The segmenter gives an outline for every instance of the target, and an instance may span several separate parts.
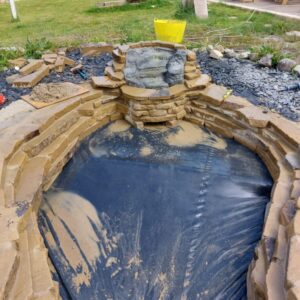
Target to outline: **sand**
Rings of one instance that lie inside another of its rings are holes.
[[[176,132],[168,134],[165,139],[166,143],[172,146],[183,147],[191,147],[200,144],[211,146],[220,150],[225,149],[227,145],[225,140],[211,133],[208,133],[197,125],[185,121],[181,121],[178,126]]]
[[[151,155],[154,151],[154,150],[150,145],[146,145],[142,147],[140,151],[140,155],[143,157],[145,157]]]
[[[31,94],[30,95],[30,100],[35,101],[49,103],[56,101],[56,100],[71,96],[75,94],[79,91],[80,87],[79,86],[72,83],[64,82],[62,83],[52,83],[46,84],[42,83],[34,87]]]
[[[64,262],[66,268],[72,267],[73,272],[72,281],[75,288],[78,292],[83,284],[89,286],[93,270],[96,271],[96,265],[98,260],[108,260],[108,265],[112,264],[114,260],[108,256],[116,246],[116,238],[109,238],[105,227],[98,216],[97,212],[90,202],[78,195],[70,192],[53,192],[47,196],[41,209],[46,215],[51,222],[56,235],[57,235],[60,249],[64,255],[60,257]],[[59,248],[49,231],[46,235],[46,239],[52,249]],[[96,227],[98,234],[93,227]],[[68,233],[71,232],[74,238]],[[77,225],[80,220],[80,226]]]
[[[109,125],[106,129],[107,135],[112,135],[112,134],[124,132],[128,130],[131,126],[127,121],[123,120],[117,120]]]

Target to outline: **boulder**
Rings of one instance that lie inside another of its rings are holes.
[[[224,49],[225,50],[223,46],[221,45],[216,45],[214,49],[220,51],[222,53],[224,53]]]
[[[296,62],[294,60],[287,58],[285,58],[280,60],[277,67],[280,71],[284,71],[289,72],[296,66]]]
[[[237,57],[237,53],[232,49],[230,49],[226,48],[225,50],[224,48],[224,56],[230,58],[235,58]]]
[[[287,32],[284,34],[288,37],[293,39],[294,40],[300,40],[300,31],[289,31],[291,32]]]
[[[273,56],[272,54],[268,54],[264,56],[258,61],[259,65],[266,67],[267,67],[271,68],[272,66],[272,60]]]
[[[237,57],[240,59],[248,59],[251,53],[250,51],[243,51],[239,53],[238,53]]]
[[[294,73],[300,77],[300,65],[296,65],[296,66],[293,70]]]
[[[209,55],[210,57],[215,59],[220,60],[222,57],[223,59],[223,54],[219,51],[215,49],[211,49],[213,50],[210,50]]]
[[[250,53],[249,58],[251,61],[257,61],[259,58],[258,53],[252,52],[254,53]]]

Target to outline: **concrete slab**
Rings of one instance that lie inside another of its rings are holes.
[[[242,3],[237,1],[229,0],[223,1],[225,0],[209,0],[209,2],[217,3],[221,3],[226,5],[231,6],[237,7],[245,9],[258,11],[261,12],[265,12],[280,16],[282,17],[300,20],[300,1],[298,0],[290,0],[287,5],[283,5],[272,0],[257,0],[254,2],[246,3]]]

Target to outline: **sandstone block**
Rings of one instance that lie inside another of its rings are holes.
[[[286,201],[282,208],[280,212],[280,224],[287,226],[291,221],[295,214],[296,210],[295,206],[295,202],[291,200],[287,200],[289,201]]]
[[[14,278],[16,274],[19,262],[19,258],[15,243],[13,242],[6,242],[1,245],[0,252],[0,270],[2,275],[2,279],[0,283],[0,297],[4,300],[7,293],[7,288],[14,279]]]
[[[115,112],[117,113],[112,113],[114,114],[110,115],[110,120],[111,122],[114,121],[123,119],[123,114],[119,112]]]
[[[38,136],[27,143],[23,148],[25,152],[27,152],[30,157],[34,156],[38,154],[46,147],[51,143],[60,135],[65,132],[75,123],[76,123],[79,118],[79,116],[78,112],[72,112],[71,110],[71,112],[65,115],[65,117],[58,120],[50,127]]]
[[[197,125],[200,125],[202,128],[204,125],[204,120],[200,118],[199,118],[196,116],[191,114],[187,114],[184,118],[185,120],[189,120],[188,121]]]
[[[128,107],[125,103],[121,102],[118,102],[116,108],[117,106],[117,111],[125,115],[128,113]]]
[[[35,71],[37,71],[41,66],[42,68],[43,62],[43,60],[32,60],[32,61],[21,69],[20,70],[20,74],[24,76],[32,73]]]
[[[93,86],[97,88],[98,87],[102,88],[102,87],[114,89],[115,88],[117,88],[121,86],[126,83],[123,81],[115,81],[110,79],[109,77],[105,76],[102,76],[98,77],[93,77],[91,78]]]
[[[246,107],[252,106],[252,104],[246,99],[242,97],[231,95],[230,96],[226,98],[222,104],[222,108],[230,110],[237,110],[241,108]]]
[[[195,72],[191,72],[187,73],[184,74],[184,78],[187,80],[192,80],[200,77],[201,75],[201,74],[200,70],[196,70]]]
[[[213,84],[206,86],[205,90],[201,91],[200,96],[201,94],[201,99],[211,104],[216,106],[220,106],[223,103],[224,99],[228,92],[227,88]],[[201,77],[204,76],[203,74]]]
[[[44,60],[49,59],[55,59],[56,60],[58,56],[58,54],[54,53],[46,53],[42,55],[42,59]]]
[[[278,207],[283,207],[283,206],[290,198],[290,193],[291,187],[292,185],[290,181],[288,182],[280,182],[280,181],[275,183],[272,189],[271,198],[272,203],[273,203]]]
[[[287,236],[286,227],[282,225],[279,225],[278,230],[278,235],[275,243],[275,247],[273,257],[274,258],[277,260],[279,260],[284,263],[286,262],[287,256],[288,245]]]
[[[180,120],[185,117],[186,113],[186,112],[187,111],[183,110],[178,113],[176,115],[177,120]]]
[[[112,55],[115,61],[119,63],[121,63],[121,64],[126,62],[126,57],[120,53],[121,52],[117,49],[115,49],[112,51]]]
[[[63,54],[64,58],[64,64],[70,66],[75,66],[76,64],[77,63],[73,60],[69,58],[64,55]]]
[[[106,67],[105,72],[106,75],[112,80],[118,81],[122,81],[124,80],[124,76],[123,72],[118,72],[114,71],[112,67]]]
[[[29,160],[27,164],[25,165],[22,173],[20,177],[19,184],[17,185],[15,195],[16,195],[15,200],[16,203],[26,203],[30,204],[39,190],[42,184],[44,175],[44,171],[45,167],[48,162],[48,158],[44,157],[36,157]]]
[[[289,236],[298,235],[300,235],[300,210],[297,210],[292,221],[288,226],[288,230]],[[300,281],[300,276],[299,279]]]
[[[266,285],[267,295],[268,299],[276,300],[280,300],[285,299],[285,290],[284,286],[285,278],[284,274],[285,272],[285,266],[284,262],[278,261],[272,261],[268,269],[266,277]]]
[[[202,89],[206,88],[209,84],[211,80],[211,79],[208,75],[204,74],[203,74],[198,77],[198,78],[190,80],[186,80],[185,83],[188,89]],[[203,95],[202,93],[198,93],[199,95]],[[213,91],[211,90],[210,90],[211,92]],[[192,94],[187,94],[190,95]]]
[[[299,154],[296,152],[288,152],[290,153],[286,154],[285,159],[288,164],[292,169],[296,170],[300,170],[300,161]],[[279,143],[281,144],[281,145],[285,143],[283,142]]]
[[[82,95],[80,98],[80,99],[82,103],[92,100],[99,98],[103,95],[103,91],[99,90],[95,91],[93,91],[85,95]]]
[[[138,110],[140,111],[131,111],[131,112],[134,117],[149,116],[149,114],[152,114],[148,112],[150,111],[144,111]]]
[[[129,49],[131,47],[128,45],[120,45],[116,48],[119,50],[120,54],[125,55]]]
[[[197,59],[196,54],[194,51],[188,50],[187,53],[187,60],[190,61],[196,61],[196,57]]]
[[[300,249],[300,237],[299,235],[295,235],[291,237],[290,242],[287,270],[286,281],[286,286],[289,288],[296,287],[300,285],[300,261],[299,257]]]
[[[296,199],[300,197],[300,180],[294,180],[292,185],[291,196],[290,195],[291,199]]]
[[[106,116],[101,118],[99,117],[97,117],[97,120],[89,126],[85,131],[80,133],[79,139],[81,140],[93,133],[93,132],[107,124],[110,120],[110,116]]]
[[[300,128],[297,126],[295,126],[294,122],[293,122],[282,117],[278,117],[276,118],[272,118],[270,121],[270,125],[273,130],[277,133],[285,138],[292,145],[298,148],[300,144]]]
[[[254,106],[250,107],[245,107],[238,110],[238,114],[243,118],[247,120],[251,126],[259,128],[265,128],[268,124],[271,119],[271,116],[269,112],[264,109]]]
[[[149,116],[141,117],[140,120],[142,122],[150,122],[148,123],[157,122],[165,122],[171,120],[176,119],[176,115],[168,115],[164,116],[160,116],[162,117],[156,116],[157,117],[152,116],[150,117],[151,116],[147,117]]]
[[[116,72],[120,72],[123,71],[123,70],[125,66],[125,64],[123,63],[118,63],[115,61],[114,60],[112,66],[114,71]]]
[[[94,55],[102,53],[110,53],[112,52],[114,48],[113,45],[105,43],[101,42],[103,43],[88,43],[80,45],[80,49],[81,53],[85,55],[89,52],[91,53],[92,51],[93,55]]]
[[[213,132],[217,134],[221,134],[223,136],[227,138],[232,138],[233,136],[233,132],[229,129],[228,128],[219,126],[212,121],[205,120],[204,122],[206,127]]]
[[[58,56],[56,61],[55,62],[54,66],[57,73],[58,72],[62,72],[64,71],[65,63],[65,57],[63,56]]]
[[[255,263],[254,267],[250,276],[250,279],[254,287],[254,289],[262,298],[263,299],[265,298],[266,284],[266,271],[264,255],[262,250],[260,246],[256,249],[256,254],[257,258],[255,259]]]
[[[293,287],[289,289],[287,293],[287,300],[299,300],[300,298],[300,287]]]
[[[6,77],[6,82],[9,84],[13,84],[14,81],[21,78],[22,76],[19,74],[14,74]]]
[[[151,116],[155,116],[153,117],[157,116],[160,117],[158,116],[163,116],[167,115],[167,111],[165,110],[151,110],[149,111],[150,115]]]
[[[193,66],[185,65],[184,70],[184,72],[185,74],[190,73],[198,71],[197,70],[196,66]]]
[[[49,74],[49,67],[45,65],[42,65],[38,70],[33,73],[30,74],[15,80],[14,79],[13,86],[18,87],[26,88],[30,88],[34,86],[45,77]]]
[[[8,60],[8,61],[10,65],[10,66],[15,67],[17,67],[22,68],[27,62],[27,60],[23,57],[21,57],[16,59],[10,60]]]
[[[92,102],[87,102],[89,103],[85,103],[79,106],[78,111],[81,115],[86,116],[93,116],[94,112],[94,106]]]

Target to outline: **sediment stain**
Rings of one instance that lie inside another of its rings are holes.
[[[98,216],[97,212],[91,203],[87,200],[73,193],[64,191],[62,192],[53,192],[46,195],[42,206],[41,211],[50,224],[53,230],[45,233],[45,237],[49,245],[53,248],[62,252],[62,258],[66,268],[72,268],[72,280],[75,288],[79,292],[81,285],[90,286],[91,274],[96,271],[97,262],[102,259],[106,259],[112,251],[117,245],[117,238],[113,236],[109,237],[106,229]]]
[[[221,150],[226,148],[227,145],[225,140],[215,135],[204,130],[198,126],[194,124],[184,121],[180,121],[177,127],[177,130],[168,134],[165,139],[168,144],[172,146],[183,147],[191,147],[200,144],[210,146]]]

